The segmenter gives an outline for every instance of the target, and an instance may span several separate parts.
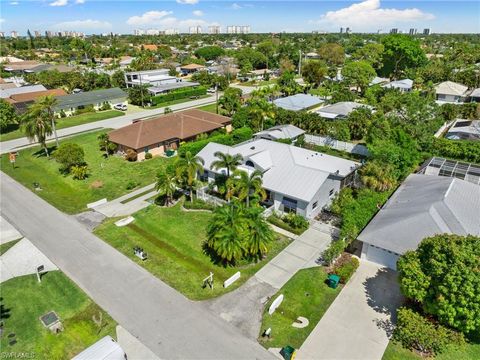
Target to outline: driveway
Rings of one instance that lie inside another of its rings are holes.
[[[403,301],[396,278],[397,273],[389,269],[379,267],[375,264],[365,261],[361,261],[360,267],[340,293],[299,350],[296,358],[307,360],[313,359],[366,360],[380,360],[388,344],[396,311]]]
[[[274,357],[257,343],[246,338],[235,328],[220,318],[207,311],[200,304],[192,302],[141,267],[92,234],[73,217],[65,215],[0,171],[1,194],[0,199],[1,214],[24,235],[61,270],[117,321],[120,325],[162,359],[270,359]]]

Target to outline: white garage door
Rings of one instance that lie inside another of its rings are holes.
[[[364,243],[362,249],[362,253],[361,258],[378,264],[396,270],[396,263],[398,259],[399,255],[377,247]]]

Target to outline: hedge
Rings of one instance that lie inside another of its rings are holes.
[[[355,272],[359,266],[359,260],[356,258],[348,254],[347,257],[346,261],[338,262],[335,265],[333,272],[334,273],[340,277],[340,281],[342,284],[346,284],[351,277]]]
[[[178,151],[178,155],[183,156],[187,151],[194,155],[198,154],[208,143],[213,142],[225,145],[234,145],[248,140],[252,137],[253,133],[252,129],[246,127],[237,129],[228,134],[213,135],[205,139],[189,142],[181,145]]]
[[[184,201],[183,206],[185,209],[192,210],[206,210],[213,211],[215,208],[215,206],[200,199],[196,198],[194,198],[193,204],[191,201],[187,200]]]
[[[480,147],[477,141],[471,140],[459,140],[439,139],[435,139],[433,143],[433,147],[432,151],[434,156],[449,158],[469,162],[480,164]]]
[[[193,88],[182,89],[164,94],[155,96],[151,98],[152,105],[157,105],[166,102],[174,100],[182,99],[193,96],[199,96],[206,95],[207,91],[206,87],[201,86]]]
[[[287,223],[281,218],[275,215],[270,215],[267,219],[269,222],[278,227],[297,235],[301,235],[306,229],[302,228],[295,228],[290,225]]]

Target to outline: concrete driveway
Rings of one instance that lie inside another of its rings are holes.
[[[397,309],[403,301],[396,278],[396,272],[385,268],[381,268],[370,262],[362,261],[357,271],[338,296],[299,350],[297,359],[311,359],[372,360],[381,359],[386,348],[393,328],[394,318]]]

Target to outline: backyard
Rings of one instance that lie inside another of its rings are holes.
[[[42,282],[38,283],[36,275],[23,276],[9,280],[1,284],[1,299],[2,311],[1,315],[4,334],[1,338],[1,345],[2,353],[33,354],[28,358],[49,359],[69,359],[106,335],[114,337],[116,324],[112,318],[88,298],[75,284],[59,271],[55,271],[45,274],[42,278]],[[51,311],[56,311],[65,330],[56,336],[42,325],[38,318]],[[10,345],[12,339],[16,340],[16,344]],[[94,316],[99,322],[93,321]]]
[[[120,111],[114,110],[108,110],[104,111],[92,113],[88,113],[57,119],[56,126],[57,130],[89,123],[107,119],[124,115],[124,113]],[[20,138],[25,136],[23,132],[19,128],[17,124],[10,126],[10,128],[0,134],[0,141],[6,141],[15,139]]]
[[[118,227],[113,224],[117,219],[110,219],[106,221],[95,230],[95,234],[120,251],[144,267],[153,274],[192,300],[200,300],[215,297],[237,288],[284,248],[289,242],[288,238],[278,235],[265,259],[257,263],[247,263],[241,262],[234,266],[225,267],[220,264],[215,264],[209,256],[202,250],[202,245],[206,238],[205,230],[208,222],[213,215],[207,211],[183,211],[180,203],[172,207],[168,208],[156,206],[151,206],[134,214],[135,221],[127,226],[123,227]],[[223,288],[223,282],[237,272],[241,271],[241,278],[227,289]],[[142,247],[148,255],[148,260],[142,261],[132,253],[135,246]],[[213,289],[202,287],[203,281],[210,272],[214,272],[214,285]]]
[[[327,274],[323,268],[318,267],[301,270],[294,275],[271,299],[266,305],[259,337],[260,344],[266,348],[275,347],[282,347],[289,345],[298,350],[308,336],[315,327],[336,297],[341,290],[341,285],[336,289],[329,288],[325,283],[327,278]],[[267,312],[271,304],[280,294],[284,294],[284,300],[272,315]],[[296,328],[292,326],[298,316],[306,317],[309,321],[309,325],[304,328]],[[262,332],[271,327],[271,337],[262,337]]]
[[[59,164],[53,159],[49,160],[39,146],[19,151],[14,169],[9,162],[8,154],[2,155],[1,160],[2,170],[10,176],[62,211],[72,214],[85,210],[87,204],[104,198],[111,200],[137,188],[153,183],[160,168],[168,162],[168,158],[158,157],[141,162],[129,162],[117,156],[104,157],[104,152],[100,151],[97,137],[106,130],[88,133],[60,141],[76,143],[82,147],[85,153],[85,160],[89,168],[89,176],[84,180],[75,180],[70,176],[62,175],[59,171]],[[39,183],[41,190],[34,190],[34,182]],[[51,143],[50,152],[55,148]]]

